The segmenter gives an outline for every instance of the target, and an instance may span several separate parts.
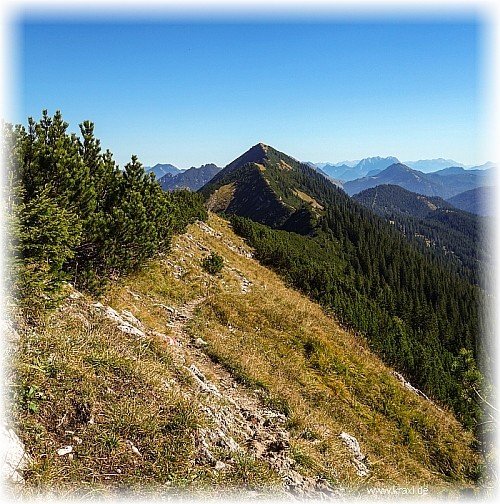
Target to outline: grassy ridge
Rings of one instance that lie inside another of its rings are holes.
[[[306,297],[287,287],[278,276],[241,253],[249,250],[231,230],[227,222],[211,214],[209,221],[213,235],[196,225],[189,226],[187,234],[174,238],[171,254],[150,261],[145,268],[110,285],[102,301],[117,310],[128,309],[151,331],[160,331],[175,338],[162,305],[179,306],[204,298],[185,327],[192,340],[201,337],[209,344],[203,352],[212,358],[205,362],[207,376],[223,390],[219,369],[227,370],[242,390],[257,396],[262,404],[286,415],[286,427],[290,434],[290,452],[301,474],[324,477],[329,482],[363,492],[365,486],[425,485],[445,494],[475,485],[480,461],[472,448],[474,437],[463,429],[450,412],[438,410],[434,405],[402,387],[388,367],[372,354],[364,340],[343,329]],[[217,428],[202,408],[204,400],[184,367],[202,359],[186,347],[184,360],[160,338],[139,339],[117,330],[114,324],[97,316],[89,307],[90,297],[69,300],[39,328],[23,332],[13,366],[16,375],[14,419],[16,427],[34,460],[25,491],[34,494],[47,487],[89,495],[123,489],[139,492],[165,490],[165,484],[174,492],[208,490],[214,495],[224,490],[245,487],[279,489],[279,477],[265,461],[247,451],[236,457],[227,471],[217,472],[208,464],[196,461],[195,439],[202,428]],[[370,473],[368,480],[357,476],[351,455],[337,435],[343,431],[355,436],[368,458]],[[211,250],[224,258],[224,266],[219,276],[204,272],[202,260]],[[70,443],[76,447],[74,460],[55,455],[55,450]],[[129,440],[140,450],[142,457],[134,456],[127,444]],[[242,277],[250,286],[248,291],[242,290]],[[235,439],[245,448],[244,439]],[[82,439],[79,446],[72,436]]]
[[[313,169],[270,147],[258,144],[223,170],[200,191],[210,199],[225,184],[234,182],[236,187],[226,208],[220,209],[231,215],[235,230],[247,239],[264,265],[271,267],[292,285],[334,311],[341,321],[365,335],[384,361],[395,366],[428,394],[452,407],[464,425],[479,432],[482,428],[482,411],[474,389],[487,389],[489,361],[485,359],[479,372],[478,367],[479,357],[486,354],[483,343],[488,337],[481,319],[487,294],[458,273],[454,259],[449,259],[450,254],[434,254],[414,240],[409,241],[399,230],[352,199]],[[266,184],[266,191],[262,191],[247,177],[251,173]],[[272,205],[281,207],[288,215],[279,217],[268,210]],[[473,253],[474,247],[462,247],[465,254]],[[449,236],[450,242],[456,243],[461,241]],[[456,228],[464,225],[453,221]]]
[[[471,428],[475,427],[481,415],[480,405],[470,396],[474,394],[463,374],[475,372],[480,377],[473,360],[471,369],[458,366],[462,354],[458,351],[462,346],[470,350],[474,336],[469,327],[461,327],[454,339],[451,325],[457,326],[456,319],[458,312],[462,318],[467,309],[477,318],[478,306],[470,301],[471,286],[457,278],[457,299],[446,300],[440,286],[441,293],[436,287],[441,281],[442,270],[435,270],[435,285],[425,284],[427,296],[435,298],[439,311],[439,317],[423,309],[425,299],[423,293],[417,300],[415,306],[409,309],[411,298],[411,288],[406,287],[413,282],[398,278],[403,288],[394,291],[387,285],[367,289],[365,276],[353,268],[343,247],[322,232],[314,237],[301,236],[295,233],[272,229],[266,226],[238,216],[232,216],[231,221],[236,232],[247,239],[249,244],[256,249],[256,256],[262,264],[272,268],[290,285],[300,290],[334,312],[341,322],[365,335],[372,348],[388,363],[395,366],[428,394],[452,406],[465,425]],[[406,275],[409,279],[420,271],[413,265],[408,265]],[[392,271],[392,264],[385,269]]]

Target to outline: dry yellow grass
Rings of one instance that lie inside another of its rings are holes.
[[[319,204],[316,200],[307,194],[295,188],[294,192],[299,198],[306,202],[311,204],[315,209],[323,210],[324,208],[323,206]]]
[[[441,411],[432,404],[407,390],[391,374],[391,370],[370,352],[364,339],[344,330],[315,303],[285,285],[277,275],[237,251],[248,249],[243,241],[232,233],[226,221],[211,214],[209,225],[224,238],[213,236],[194,225],[187,235],[176,238],[171,256],[172,261],[186,268],[186,276],[175,283],[180,291],[189,285],[189,294],[183,300],[205,294],[208,298],[200,307],[190,326],[193,337],[200,336],[210,343],[208,351],[212,357],[246,378],[249,384],[262,384],[273,402],[289,411],[289,422],[296,441],[303,451],[314,463],[314,469],[324,471],[344,484],[366,484],[365,480],[358,478],[349,453],[337,435],[343,430],[355,436],[368,456],[373,470],[369,484],[425,484],[441,486],[453,480],[467,484],[479,461],[471,447],[474,440],[448,411]],[[202,273],[199,263],[208,252],[198,249],[198,244],[225,257],[226,266],[220,279]],[[154,285],[145,286],[143,271],[132,281],[137,289],[149,289],[158,296]],[[241,293],[241,275],[253,283],[248,293]],[[131,300],[114,296],[110,299],[121,307],[126,307]],[[319,438],[309,443],[303,441],[311,436]]]
[[[224,185],[219,188],[212,194],[210,196],[207,202],[208,209],[214,212],[225,211],[230,203],[236,189],[235,183],[234,183]]]
[[[128,309],[148,328],[177,339],[179,329],[168,325],[166,306],[181,307],[192,302],[198,303],[183,328],[188,339],[202,338],[209,344],[201,351],[187,353],[186,366],[196,359],[206,376],[218,385],[228,375],[264,405],[286,414],[292,455],[302,475],[323,476],[331,483],[363,492],[366,487],[424,485],[440,492],[455,492],[472,486],[480,460],[471,447],[474,440],[450,414],[404,388],[378,358],[372,354],[364,340],[344,330],[314,302],[283,284],[279,277],[253,260],[245,243],[231,231],[227,222],[211,214],[208,225],[192,225],[186,234],[175,238],[170,254],[155,259],[138,272],[113,285],[101,301],[117,310]],[[39,454],[33,470],[31,482],[83,488],[137,486],[143,481],[191,489],[237,487],[243,485],[260,487],[279,482],[276,473],[265,463],[250,456],[235,462],[230,471],[221,475],[207,465],[186,463],[196,454],[192,435],[211,422],[199,410],[203,403],[184,367],[163,339],[151,337],[140,340],[117,330],[110,322],[99,319],[88,309],[89,299],[72,301],[37,332],[23,337],[15,364],[19,391],[34,384],[43,395],[37,412],[27,415],[18,397],[18,425],[31,451]],[[66,430],[77,430],[86,451],[71,463],[53,455],[54,447],[63,442]],[[358,477],[351,454],[339,437],[341,431],[356,437],[367,458],[371,475]],[[225,265],[220,275],[214,277],[203,270],[200,261],[213,251],[224,257]],[[99,421],[91,424],[74,421],[75,404],[87,405]],[[125,447],[129,438],[151,456],[137,461]],[[117,467],[124,468],[119,482],[106,480],[103,473]]]

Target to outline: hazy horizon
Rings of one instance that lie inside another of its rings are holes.
[[[19,19],[17,37],[19,95],[13,121],[25,124],[28,116],[39,117],[42,109],[60,110],[73,131],[78,132],[78,124],[87,119],[92,120],[103,147],[110,149],[121,166],[135,153],[145,166],[168,162],[183,169],[207,163],[223,166],[260,141],[303,161],[332,162],[376,156],[393,156],[403,160],[450,158],[471,167],[490,161],[484,147],[484,104],[481,64],[481,23],[475,16],[440,21],[439,16],[425,21],[391,21],[327,20],[323,22],[200,22],[162,19],[149,22],[76,21],[29,17]]]
[[[402,163],[414,163],[420,161],[429,161],[441,159],[446,160],[453,161],[460,164],[463,164],[465,169],[468,169],[484,165],[491,162],[496,164],[496,160],[490,159],[477,164],[467,164],[461,163],[461,161],[456,159],[450,160],[447,158],[429,158],[423,159],[403,160],[398,158],[398,156],[384,155],[381,156],[373,154],[375,155],[368,155],[356,160],[319,160],[301,159],[295,158],[302,162],[308,163],[312,163],[316,165],[328,164],[331,165],[337,165],[343,163],[352,163],[356,163],[364,159],[380,157],[381,158],[396,157]],[[211,161],[203,162],[199,165],[179,166],[166,160],[167,161],[158,161],[151,164],[144,165],[149,168],[159,165],[171,165],[183,171],[192,168],[198,168],[203,165],[212,163]],[[219,166],[217,163],[213,163],[220,167],[224,167],[236,158],[234,158]],[[287,154],[291,155],[288,151]],[[274,148],[276,146],[270,146]],[[243,155],[243,152],[239,153]],[[437,170],[441,168],[436,168]]]

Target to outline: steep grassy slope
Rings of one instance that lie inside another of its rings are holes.
[[[26,475],[25,493],[34,494],[44,489],[88,495],[120,489],[135,491],[208,491],[214,496],[225,490],[244,487],[258,495],[268,492],[306,496],[331,495],[345,490],[366,493],[368,488],[395,485],[424,485],[438,492],[452,492],[474,485],[480,461],[472,448],[474,440],[449,413],[409,389],[370,351],[364,339],[344,330],[318,306],[292,289],[252,258],[250,249],[230,229],[227,222],[211,214],[208,224],[195,224],[183,235],[175,238],[172,252],[149,263],[143,270],[113,285],[99,303],[73,290],[62,308],[36,330],[19,330],[20,337],[13,364],[14,424],[34,462]],[[212,250],[224,257],[225,265],[220,277],[205,273],[200,263]],[[349,445],[346,435],[356,437],[362,455]],[[58,456],[57,449],[72,445],[72,453]]]

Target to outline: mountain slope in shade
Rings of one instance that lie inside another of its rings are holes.
[[[380,185],[373,188],[369,188],[351,197],[380,216],[389,217],[399,214],[408,215],[414,217],[424,218],[437,209],[453,209],[453,205],[439,197],[426,196],[409,191],[397,185]]]
[[[166,174],[176,175],[182,171],[180,169],[171,164],[159,164],[159,163],[152,167],[145,167],[146,173],[153,173],[158,180]]]
[[[479,187],[456,195],[448,199],[448,202],[457,208],[475,214],[483,216],[490,216],[494,215],[494,203],[496,200],[497,193],[496,188],[489,186]]]
[[[173,175],[171,174],[167,174],[160,178],[159,182],[164,190],[172,191],[173,190],[182,188],[196,191],[202,187],[214,177],[214,176],[222,169],[214,164],[205,164],[198,168],[194,167],[182,172]]]

